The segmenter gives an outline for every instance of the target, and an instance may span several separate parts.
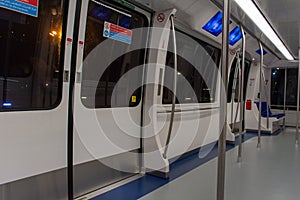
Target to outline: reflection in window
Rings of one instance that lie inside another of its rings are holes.
[[[138,50],[132,51],[124,54],[131,44],[103,37],[104,23],[105,21],[122,27],[128,29],[133,29],[147,26],[147,23],[144,17],[134,12],[124,11],[118,12],[118,9],[112,11],[110,8],[92,1],[89,2],[88,14],[85,37],[84,58],[81,91],[81,98],[82,102],[86,107],[91,108],[129,107],[137,106],[139,104],[141,97],[141,89],[137,88],[133,91],[128,90],[133,87],[142,85],[143,70],[138,70],[135,77],[126,78],[124,74],[138,66],[142,66],[145,61],[145,50],[147,34],[145,30],[133,32],[132,43],[139,46]],[[116,86],[117,82],[121,79],[126,82],[121,85]],[[101,46],[105,40],[106,47],[102,49]],[[120,51],[122,55],[112,59]],[[92,62],[96,62],[96,64],[88,64]]]
[[[0,9],[0,94],[2,110],[9,110],[49,108],[58,103],[61,95],[61,83],[60,74],[61,68],[60,58],[62,30],[63,10],[62,0],[54,0],[50,1],[40,1],[38,17],[34,17],[1,8]]]
[[[178,53],[177,58],[178,58],[177,89],[176,96],[177,98],[176,103],[186,104],[187,103],[207,103],[214,102],[215,100],[217,77],[217,73],[220,55],[220,50],[206,43],[195,38],[191,39],[191,37],[186,35],[179,31],[178,32],[180,33],[176,35],[177,49]],[[174,62],[174,54],[168,51],[167,57],[165,73],[163,95],[163,104],[171,104],[172,102],[173,74]],[[174,45],[170,42],[169,45],[169,49],[172,50]],[[172,36],[170,33],[170,41],[172,40]],[[205,79],[202,77],[208,77]]]

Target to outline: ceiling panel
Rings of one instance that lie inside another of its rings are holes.
[[[298,57],[298,49],[300,45],[300,40],[299,42],[300,34],[300,0],[256,0],[256,1],[265,15],[269,20],[280,36],[281,38],[286,44],[296,58]],[[266,37],[261,34],[260,30],[257,29],[255,24],[250,20],[236,4],[233,0],[232,1],[231,8],[231,12],[234,17],[240,22],[246,26],[257,38],[259,38],[267,44],[269,48],[277,52],[279,57],[283,58],[275,47],[270,43]],[[211,0],[218,5],[222,5],[224,0]]]

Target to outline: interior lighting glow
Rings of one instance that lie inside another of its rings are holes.
[[[261,50],[259,49],[255,52],[260,55],[261,55]],[[267,53],[267,51],[263,49],[263,55],[266,55]]]
[[[237,42],[242,38],[242,34],[240,29],[237,25],[230,33],[229,37],[229,41],[230,45],[234,46],[236,42]]]
[[[10,102],[5,102],[1,105],[3,105],[3,107],[11,107],[12,105],[12,103]]]
[[[287,60],[294,60],[293,56],[291,54],[283,43],[275,32],[262,14],[256,6],[252,0],[235,0],[235,1],[238,5],[248,16],[257,26],[264,34],[276,47],[283,55]]]
[[[214,36],[218,36],[222,31],[222,11],[221,13],[220,11],[216,13],[202,28],[208,32],[214,35]]]

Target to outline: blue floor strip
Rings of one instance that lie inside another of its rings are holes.
[[[213,159],[217,157],[218,151],[218,147],[216,143],[212,150],[203,158],[199,158],[199,151],[193,153],[178,160],[171,164],[170,177],[169,179],[165,179],[146,174],[146,175],[136,180],[117,188],[102,194],[92,199],[93,200],[135,200],[151,192],[183,175],[196,168]],[[252,132],[248,132],[243,135],[243,142],[244,142],[252,138],[257,136],[257,133]],[[227,144],[226,151],[234,148],[238,143],[238,138],[236,138],[235,144]],[[268,134],[260,134],[263,136],[275,136]]]

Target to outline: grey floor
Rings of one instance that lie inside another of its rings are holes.
[[[295,146],[295,129],[288,127],[285,131],[277,136],[262,137],[262,146],[260,150],[256,149],[257,141],[257,137],[251,139],[245,142],[243,148],[243,159],[241,164],[237,164],[237,147],[227,152],[226,163],[226,185],[225,200],[300,200],[300,147]],[[215,159],[203,165],[178,178],[166,185],[141,198],[143,200],[216,200],[217,160]]]

